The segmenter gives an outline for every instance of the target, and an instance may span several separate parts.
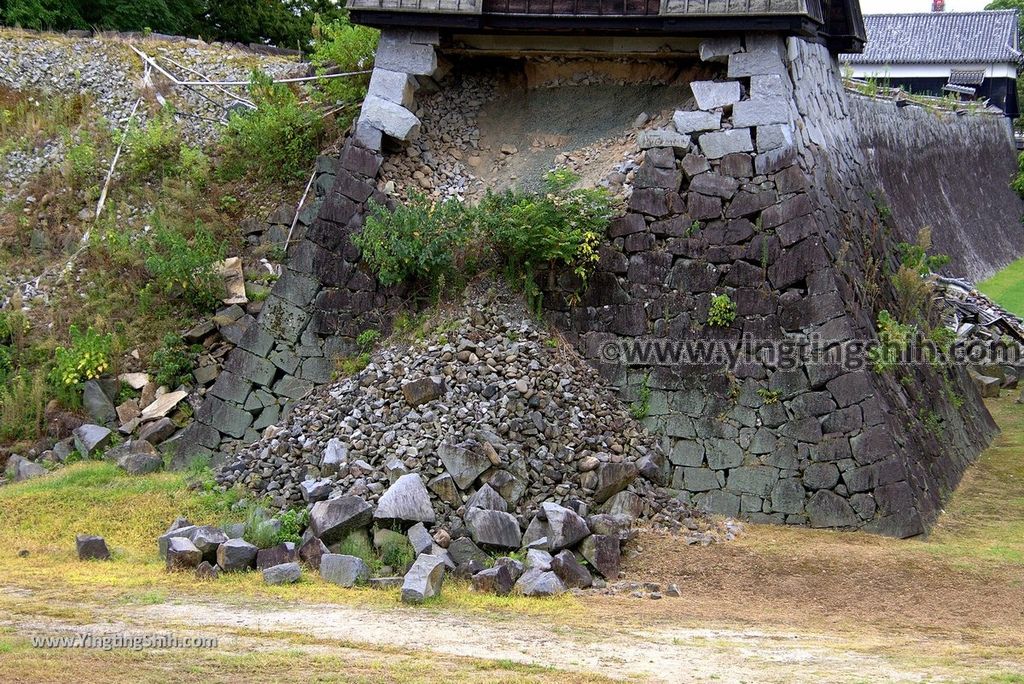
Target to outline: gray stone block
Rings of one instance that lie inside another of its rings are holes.
[[[433,45],[426,42],[414,42],[411,34],[406,31],[386,30],[381,33],[375,57],[375,68],[385,69],[415,75],[432,75],[437,68],[437,58]]]
[[[781,57],[773,51],[767,50],[758,50],[758,51],[738,53],[733,54],[729,57],[727,74],[729,78],[738,78],[751,77],[757,75],[776,74],[788,78],[786,68]]]
[[[216,381],[209,391],[208,395],[239,404],[244,404],[249,396],[253,386],[252,382],[232,372],[225,370],[220,373]]]
[[[724,37],[707,39],[701,42],[698,49],[698,53],[702,61],[725,63],[728,62],[729,56],[742,50],[739,37]]]
[[[740,101],[741,93],[740,84],[735,82],[694,81],[690,85],[698,107],[702,110],[708,111],[729,106]]]
[[[326,581],[347,588],[366,580],[370,577],[370,569],[362,559],[354,556],[328,553],[321,556],[320,563],[320,575]]]
[[[378,67],[373,70],[367,92],[368,96],[374,96],[397,104],[407,109],[411,109],[413,105],[417,86],[416,80],[407,73]]]
[[[678,132],[682,134],[687,134],[698,132],[716,130],[721,129],[721,113],[716,112],[714,113],[702,111],[676,111],[673,118],[673,122]]]
[[[359,120],[361,125],[367,124],[398,140],[409,141],[416,139],[419,133],[421,122],[412,112],[398,104],[373,96],[365,98]]]
[[[736,103],[733,108],[733,125],[737,127],[751,127],[775,124],[787,124],[791,121],[790,100],[781,98],[759,98]]]
[[[305,328],[310,318],[310,314],[273,294],[264,302],[260,322],[272,336],[281,341],[292,343],[296,342]]]
[[[719,159],[728,154],[739,152],[751,152],[754,148],[749,128],[739,128],[725,131],[710,132],[702,134],[699,139],[700,148],[705,156],[709,159]]]

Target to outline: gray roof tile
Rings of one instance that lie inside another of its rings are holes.
[[[863,53],[840,55],[840,62],[879,64],[921,63],[983,63],[1016,62],[1022,57],[1018,47],[1018,15],[1016,10],[999,10],[974,12],[943,12],[908,14],[884,14],[864,16],[868,41]]]

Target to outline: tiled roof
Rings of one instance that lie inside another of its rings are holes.
[[[913,14],[885,14],[864,16],[868,41],[862,54],[841,54],[840,62],[879,64],[934,63],[994,63],[1019,61],[1021,54],[1018,49],[1018,15],[1016,10],[971,12],[937,12]]]

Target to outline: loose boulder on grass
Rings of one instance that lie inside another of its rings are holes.
[[[590,572],[579,562],[571,551],[563,550],[552,558],[551,569],[568,588],[589,588],[593,582],[593,578]]]
[[[515,589],[525,596],[531,597],[536,596],[554,596],[565,592],[567,588],[560,578],[552,571],[536,567],[526,570],[515,584]]]
[[[254,568],[258,551],[258,548],[242,539],[231,539],[219,545],[216,553],[217,565],[226,572],[246,571]]]
[[[108,560],[111,555],[104,539],[100,536],[86,535],[76,535],[76,548],[78,556],[80,560]]]
[[[356,496],[347,495],[333,499],[316,502],[310,512],[310,529],[313,535],[319,538],[323,543],[330,545],[344,538],[349,532],[369,525],[373,518],[373,509],[367,502]]]
[[[315,537],[309,537],[306,541],[301,544],[298,550],[299,559],[309,567],[317,571],[320,567],[323,556],[329,553],[328,549],[321,540]]]
[[[301,568],[297,562],[291,562],[265,568],[262,572],[264,581],[267,585],[280,585],[298,582],[301,578],[302,573]]]
[[[168,571],[193,570],[202,562],[202,554],[199,550],[189,539],[182,537],[173,537],[168,542],[166,552],[166,567]]]
[[[320,573],[323,580],[348,588],[353,586],[358,582],[370,579],[370,569],[362,559],[354,556],[328,553],[323,556],[320,561]]]
[[[551,502],[541,504],[541,509],[547,521],[548,537],[548,548],[552,551],[556,551],[573,546],[590,534],[586,521],[573,510]]]
[[[426,554],[417,557],[416,561],[406,574],[402,586],[401,598],[403,602],[416,604],[440,594],[445,571],[445,563],[443,557]]]
[[[259,571],[274,566],[298,561],[298,552],[295,543],[291,542],[283,542],[272,547],[261,549],[257,552],[256,566]]]
[[[605,579],[614,580],[618,578],[621,559],[620,544],[618,538],[610,536],[594,534],[586,538],[580,546],[580,552],[590,565],[600,573]]]
[[[473,587],[477,591],[495,594],[501,596],[508,595],[514,587],[516,579],[513,575],[512,568],[507,565],[497,565],[491,568],[483,570],[473,575],[472,580]]]
[[[201,526],[194,529],[189,536],[190,539],[196,547],[202,553],[204,560],[212,562],[216,561],[218,547],[222,544],[228,541],[228,537],[221,529],[214,526]]]

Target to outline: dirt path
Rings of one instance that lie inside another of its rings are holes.
[[[452,614],[429,609],[370,609],[324,604],[238,606],[219,602],[190,600],[156,605],[101,608],[105,620],[82,625],[57,619],[34,616],[9,617],[3,621],[20,634],[55,633],[143,633],[155,631],[219,636],[220,646],[234,651],[247,648],[301,648],[330,651],[409,649],[447,655],[554,667],[568,675],[575,672],[642,681],[739,681],[784,682],[796,679],[822,681],[918,681],[944,673],[845,648],[844,641],[828,634],[751,629],[701,628],[662,626],[656,629],[635,629],[629,625],[633,616],[622,610],[622,622],[609,621],[583,629],[538,619],[502,616]],[[632,604],[639,611],[646,603],[634,599]]]

